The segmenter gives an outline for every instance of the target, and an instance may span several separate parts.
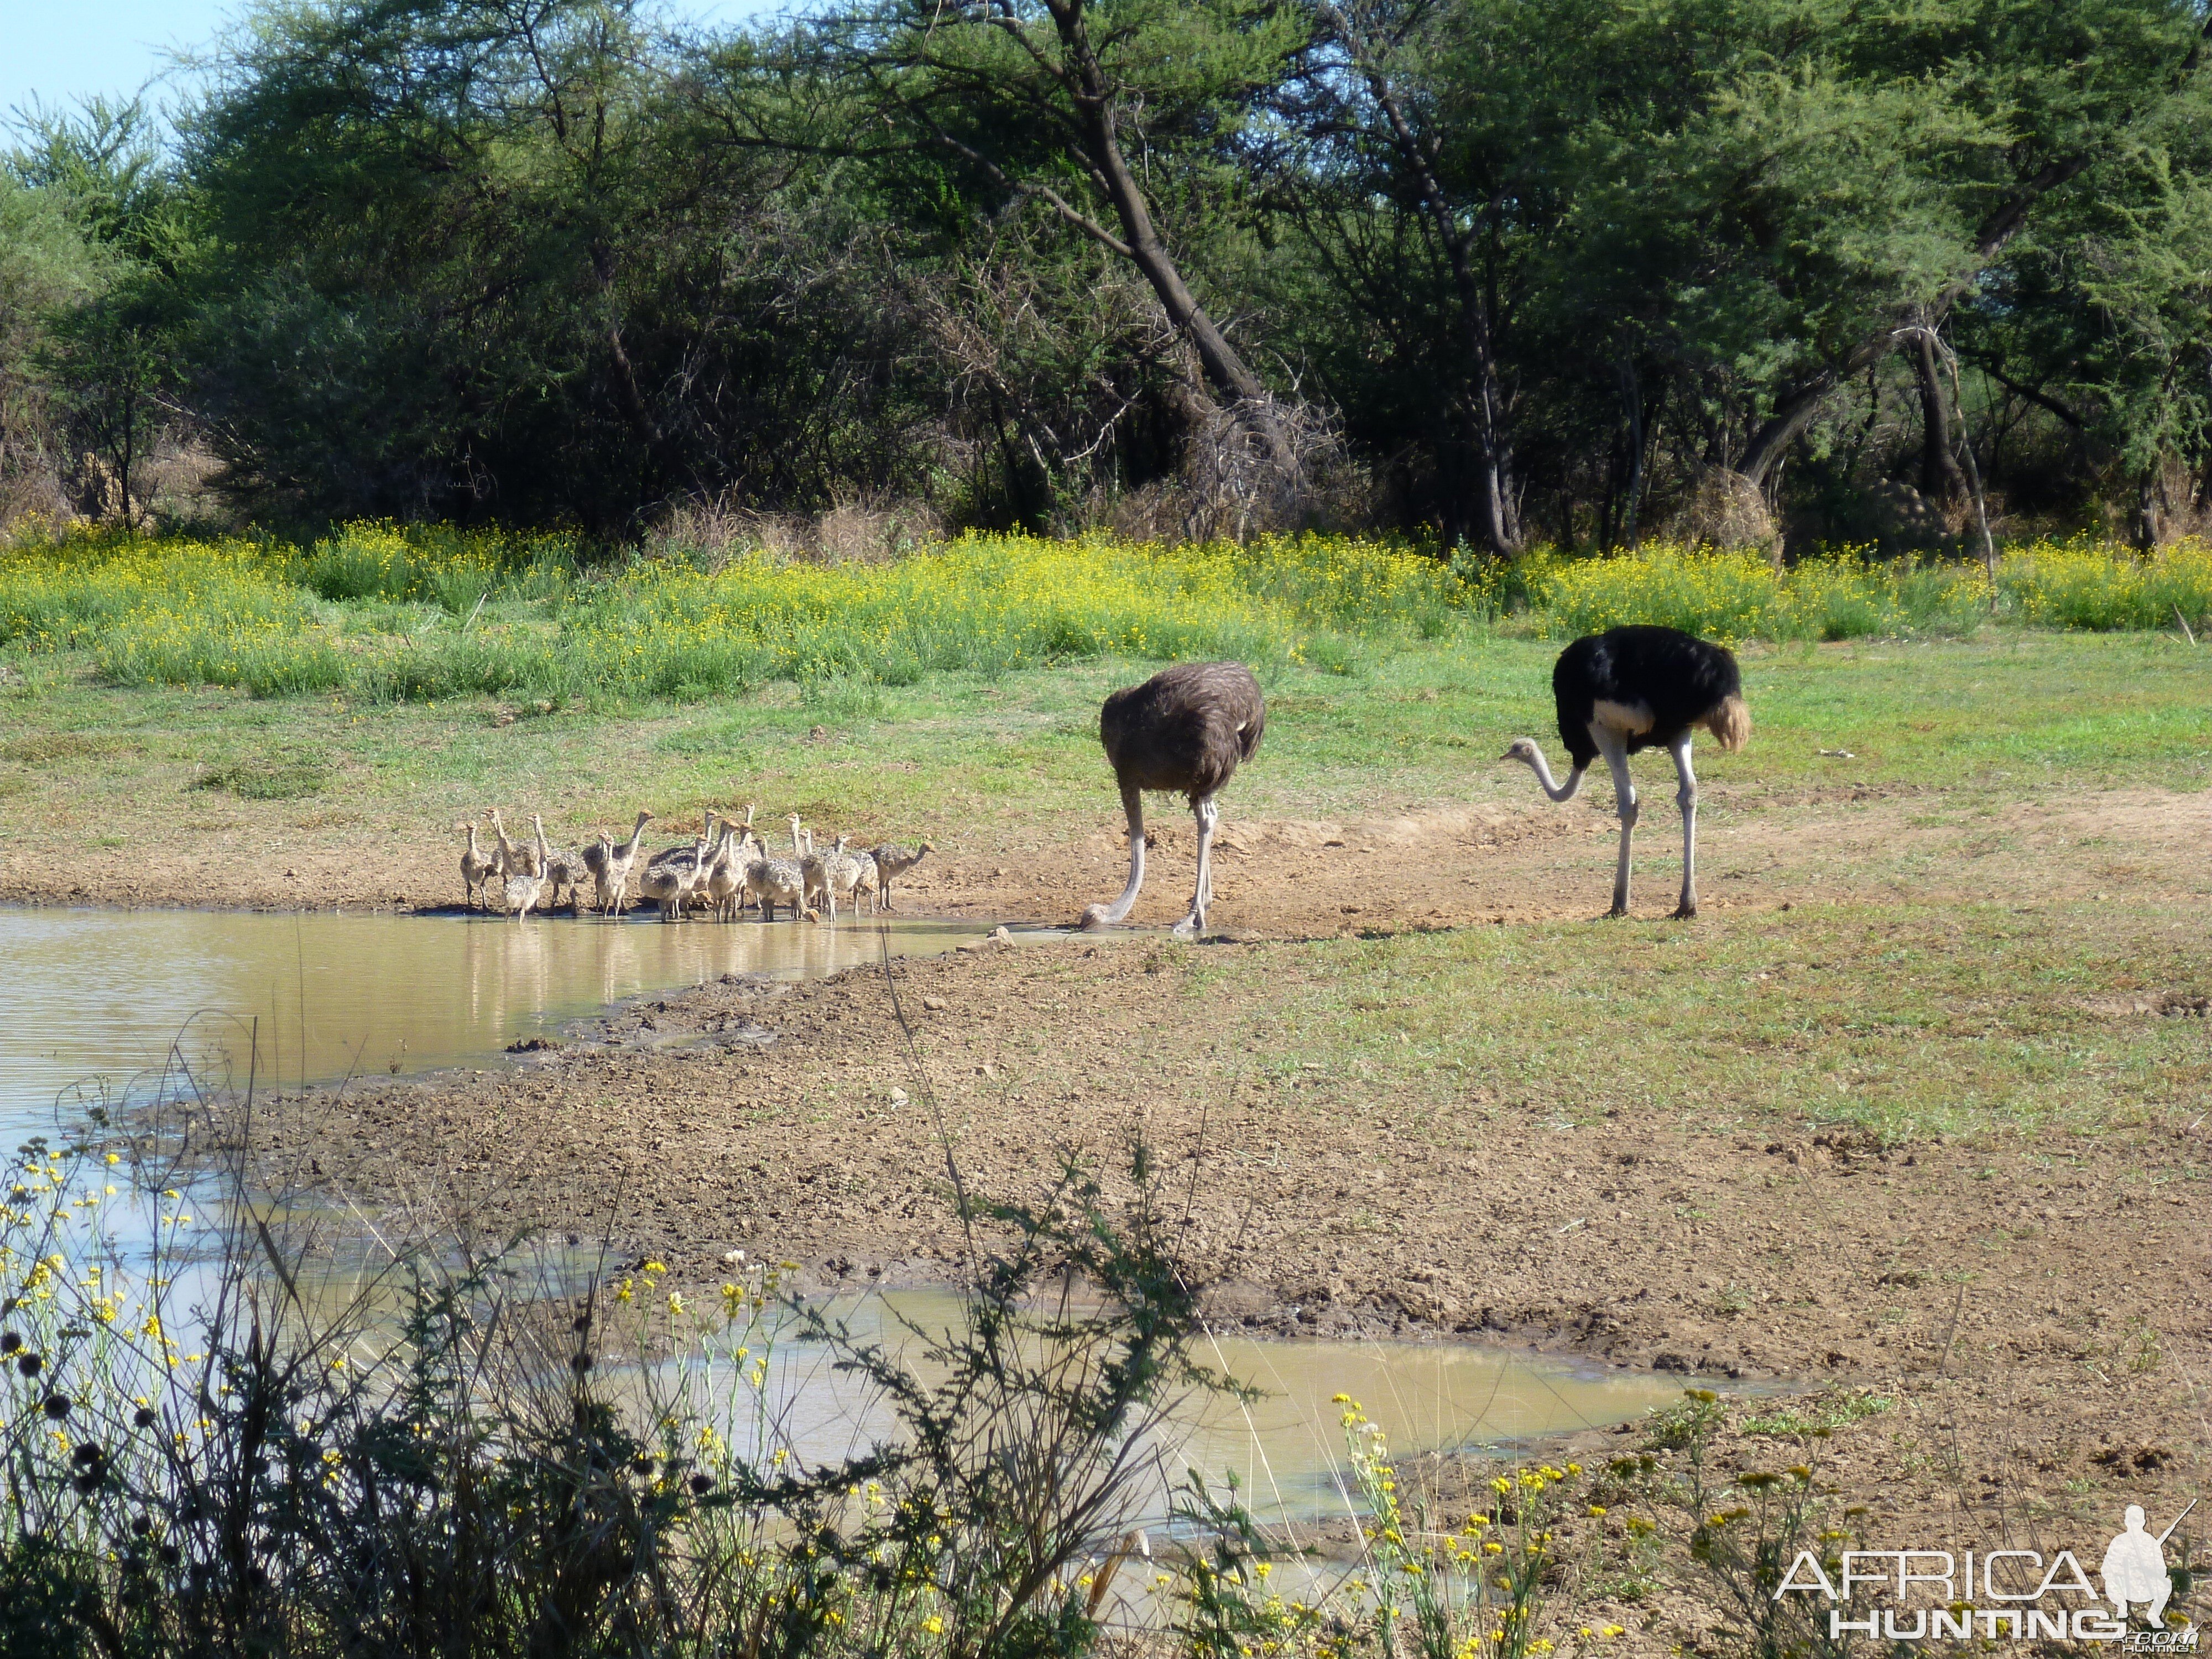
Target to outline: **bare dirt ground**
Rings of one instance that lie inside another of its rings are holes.
[[[1222,1322],[1289,1334],[1480,1337],[1698,1377],[1869,1392],[1885,1404],[1822,1443],[1822,1468],[1891,1545],[1988,1549],[2049,1539],[2100,1547],[2129,1502],[2168,1518],[2204,1485],[2212,1341],[2204,1115],[2075,1137],[1883,1147],[1861,1139],[1703,1130],[1632,1104],[1564,1133],[1522,1109],[1409,1122],[1355,1076],[1255,1078],[1246,1006],[1193,1003],[1189,978],[1230,960],[1291,974],[1298,939],[1595,915],[1607,898],[1614,829],[1607,801],[1474,807],[1352,822],[1228,821],[1210,945],[1177,954],[1140,934],[984,948],[896,965],[898,1018],[881,971],[801,986],[726,983],[615,1011],[589,1042],[533,1057],[522,1068],[351,1090],[304,1103],[282,1146],[336,1185],[463,1216],[493,1235],[534,1226],[667,1262],[675,1285],[713,1286],[732,1248],[796,1258],[817,1285],[914,1283],[945,1273],[959,1249],[948,1199],[948,1153],[976,1189],[1032,1194],[1064,1148],[1111,1159],[1139,1131],[1188,1196],[1188,1243]],[[1994,804],[1923,790],[1708,793],[1700,852],[1707,909],[1775,909],[1813,898],[2186,901],[2201,892],[2212,801],[2147,789]],[[446,907],[457,896],[448,848],[379,849],[372,865],[339,828],[299,830],[276,858],[189,842],[119,864],[0,851],[0,896],[159,903]],[[1038,845],[971,835],[901,884],[907,910],[1062,922],[1120,885],[1121,839],[1104,821]],[[1189,821],[1166,812],[1139,923],[1173,921],[1188,894]],[[1664,800],[1646,809],[1638,911],[1672,907],[1677,823]],[[1648,1650],[1692,1638],[1695,1607],[1675,1601],[1665,1624],[1632,1614]],[[1736,1441],[1723,1450],[1744,1468],[1792,1463],[1803,1451]],[[2178,1011],[2119,998],[2111,1019],[2160,1019]],[[1633,1032],[1601,1041],[1594,1054],[1634,1065]],[[1566,1448],[1588,1457],[1630,1443],[1597,1432]]]
[[[1626,1109],[1569,1134],[1510,1111],[1413,1126],[1343,1081],[1224,1082],[1245,1049],[1232,1010],[1217,1023],[1184,1018],[1179,981],[1215,953],[1281,954],[1276,943],[1218,943],[1170,964],[1144,939],[987,949],[897,964],[896,992],[915,1036],[910,1049],[880,972],[797,987],[726,984],[626,1009],[606,1022],[607,1049],[556,1051],[521,1072],[355,1092],[328,1106],[307,1138],[325,1174],[467,1216],[495,1235],[532,1226],[613,1240],[623,1263],[663,1259],[674,1283],[711,1287],[730,1249],[794,1256],[820,1287],[913,1283],[944,1273],[960,1249],[949,1206],[948,1151],[973,1188],[1034,1196],[1062,1147],[1111,1160],[1139,1130],[1188,1198],[1187,1243],[1222,1323],[1294,1334],[1480,1337],[1701,1378],[1863,1388],[1889,1403],[1817,1449],[1822,1468],[1893,1546],[1994,1548],[2052,1536],[2103,1540],[2128,1502],[2169,1517],[2203,1486],[2212,1311],[2201,1182],[2148,1187],[2121,1176],[2201,1169],[2204,1125],[2156,1125],[2068,1143],[2072,1166],[2054,1175],[2045,1146],[1923,1144],[1892,1152],[1843,1136],[1780,1139],[1686,1130],[1676,1118]],[[1723,1449],[1743,1468],[1790,1464],[1806,1451],[1736,1442]],[[1556,1452],[1595,1460],[1636,1443],[1591,1433]],[[775,1031],[766,1052],[718,1035]],[[1083,966],[1076,993],[1062,970],[1072,950]],[[1670,1614],[1686,1632],[1695,1598]]]
[[[2212,797],[2146,788],[1965,805],[1938,789],[1893,785],[1771,789],[1705,785],[1700,811],[1700,899],[1712,909],[1907,891],[1929,900],[2085,897],[2117,885],[2146,896],[2185,897],[2212,834]],[[1338,821],[1224,817],[1213,922],[1229,931],[1277,938],[1590,915],[1606,908],[1616,830],[1609,793],[1601,789],[1564,807],[1519,799]],[[30,836],[0,840],[0,902],[299,909],[434,910],[459,907],[458,839],[379,831],[351,814],[241,807],[252,823],[197,829],[151,817],[143,803],[115,803],[116,847],[62,847]],[[1062,923],[1120,889],[1127,857],[1116,812],[1104,806],[1095,818],[1066,819],[1041,836],[983,826],[939,839],[939,854],[898,884],[900,903],[915,912]],[[1187,906],[1194,840],[1189,817],[1168,806],[1148,815],[1156,854],[1133,925],[1172,923]],[[1637,836],[1638,912],[1663,915],[1673,907],[1680,834],[1672,800],[1654,790]],[[655,825],[652,846],[684,836],[696,823],[676,818]]]

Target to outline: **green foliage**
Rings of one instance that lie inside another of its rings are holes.
[[[1783,1470],[1740,1469],[1730,1476],[1714,1468],[1716,1443],[1729,1426],[1729,1410],[1710,1389],[1692,1389],[1680,1405],[1654,1417],[1644,1453],[1613,1459],[1607,1472],[1617,1493],[1638,1499],[1665,1517],[1668,1530],[1681,1541],[1700,1584],[1721,1616],[1723,1651],[1749,1659],[1838,1659],[1850,1650],[1850,1638],[1831,1633],[1825,1599],[1775,1594],[1802,1552],[1808,1551],[1832,1576],[1839,1571],[1841,1552],[1852,1545],[1851,1522],[1863,1510],[1839,1504],[1836,1489],[1818,1474],[1818,1446],[1831,1432],[1822,1426],[1803,1431],[1802,1460]]]
[[[410,1251],[351,1296],[301,1294],[307,1262],[234,1194],[193,1200],[120,1153],[26,1146],[0,1229],[5,1300],[0,1446],[0,1629],[10,1653],[456,1655],[460,1659],[743,1650],[766,1658],[894,1652],[921,1659],[1074,1656],[1091,1649],[1097,1628],[1074,1579],[1099,1535],[1124,1528],[1142,1494],[1131,1448],[1184,1393],[1231,1386],[1192,1359],[1203,1329],[1190,1273],[1170,1252],[1176,1228],[1142,1149],[1133,1155],[1133,1204],[1107,1208],[1096,1172],[1068,1165],[1036,1205],[960,1200],[961,1218],[1004,1242],[975,1250],[966,1313],[899,1349],[862,1340],[787,1292],[775,1265],[741,1266],[717,1295],[686,1298],[656,1263],[568,1290],[539,1281],[520,1246],[458,1268]],[[821,1343],[895,1427],[863,1452],[817,1457],[775,1405],[787,1371],[822,1366],[793,1342]],[[188,1248],[213,1218],[230,1214],[205,1253]],[[1063,1300],[1072,1266],[1087,1291],[1080,1310]]]
[[[750,555],[709,570],[647,559],[602,574],[578,571],[564,543],[397,532],[362,524],[296,552],[280,547],[89,538],[22,545],[0,557],[0,641],[37,650],[88,648],[104,675],[122,684],[235,684],[264,695],[345,688],[400,701],[510,692],[696,699],[782,678],[810,686],[904,684],[936,671],[1005,672],[1051,662],[1113,655],[1144,658],[1236,657],[1351,670],[1360,639],[1437,636],[1463,617],[1464,587],[1434,561],[1384,543],[1310,538],[1185,549],[971,538],[888,564],[823,566]]]
[[[352,524],[309,545],[79,535],[0,551],[0,644],[35,652],[83,650],[110,682],[136,685],[239,685],[263,696],[344,690],[395,702],[485,695],[696,700],[787,680],[842,720],[866,714],[887,687],[945,672],[999,674],[1065,661],[1223,658],[1358,676],[1396,647],[1504,631],[1558,639],[1634,622],[1666,623],[1721,639],[1818,640],[1966,634],[1995,618],[2059,628],[2136,629],[2212,617],[2212,553],[2194,543],[2149,558],[2082,544],[2034,545],[2007,557],[1993,589],[1978,564],[1883,562],[1839,553],[1778,568],[1758,556],[1656,547],[1639,556],[1577,560],[1545,552],[1505,564],[1448,563],[1388,541],[1310,536],[1194,547],[969,537],[881,564],[822,565],[755,553],[706,564],[651,557],[600,569],[580,564],[570,539]]]
[[[229,503],[307,533],[359,517],[494,521],[633,543],[688,502],[795,514],[915,495],[953,526],[1060,532],[1106,521],[1200,537],[1256,524],[1396,525],[1505,553],[1704,536],[1693,498],[1714,470],[1748,469],[1802,544],[1879,534],[1873,491],[1929,472],[1911,330],[1940,329],[1966,363],[1965,428],[1997,507],[2071,528],[2119,501],[2144,544],[2197,528],[2212,449],[2211,127],[2198,10],[2184,0],[1983,0],[1862,9],[1838,0],[1476,0],[1442,8],[1400,0],[829,0],[799,17],[719,36],[664,28],[628,0],[337,0],[261,9],[227,46],[210,96],[165,133],[137,103],[31,112],[0,173],[0,514],[57,507],[135,523],[154,496],[149,455],[196,441]],[[1291,489],[1257,489],[1214,397],[1265,392],[1342,441]],[[1934,502],[1923,541],[1956,535],[1964,501]]]
[[[2017,552],[2006,563],[2002,582],[2020,617],[2040,625],[2103,630],[2161,628],[2180,620],[2201,634],[2212,618],[2212,553],[2202,543],[2190,543],[2142,559],[2113,559],[2081,544],[2037,546]]]
[[[228,793],[246,800],[276,800],[300,799],[319,793],[327,779],[326,768],[312,762],[285,760],[263,760],[236,763],[207,770],[196,781],[196,788]]]

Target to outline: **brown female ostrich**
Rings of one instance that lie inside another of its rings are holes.
[[[1684,838],[1682,885],[1675,919],[1694,918],[1698,912],[1694,873],[1697,785],[1690,758],[1693,730],[1703,726],[1728,751],[1742,748],[1752,730],[1736,660],[1727,648],[1670,628],[1639,624],[1576,640],[1559,657],[1553,672],[1558,728],[1573,767],[1564,784],[1555,781],[1540,747],[1530,738],[1516,738],[1501,758],[1529,765],[1549,799],[1562,802],[1575,794],[1592,763],[1602,755],[1613,778],[1620,831],[1611,916],[1628,915],[1632,835],[1640,813],[1627,757],[1642,748],[1663,746],[1671,751],[1678,773]]]
[[[1146,837],[1142,817],[1142,793],[1148,790],[1185,793],[1197,822],[1197,879],[1190,914],[1173,929],[1176,938],[1193,938],[1204,926],[1211,898],[1210,849],[1219,815],[1215,799],[1241,763],[1257,751],[1265,727],[1263,692],[1249,668],[1237,662],[1176,664],[1138,686],[1117,691],[1105,699],[1100,719],[1100,739],[1119,785],[1128,829],[1131,866],[1127,887],[1111,907],[1093,904],[1085,911],[1080,926],[1089,928],[1120,923],[1128,914],[1139,893],[1145,873]]]

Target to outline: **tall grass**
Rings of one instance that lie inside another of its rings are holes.
[[[719,564],[663,556],[589,569],[572,543],[362,524],[302,549],[253,542],[140,541],[111,535],[26,541],[0,553],[0,647],[86,653],[100,674],[119,684],[238,685],[260,696],[343,690],[384,700],[429,700],[471,695],[697,699],[781,681],[906,684],[935,671],[995,672],[1108,656],[1158,660],[1218,656],[1347,673],[1400,645],[1492,628],[1561,638],[1630,622],[1663,623],[1720,639],[1819,640],[1966,633],[1991,621],[2075,629],[2147,628],[2212,618],[2212,550],[2191,543],[2148,557],[2083,543],[2024,546],[2006,556],[1993,584],[1975,564],[1872,561],[1845,551],[1777,569],[1758,556],[1656,547],[1632,556],[1575,560],[1540,551],[1510,565],[1435,557],[1400,544],[1349,538],[1271,538],[1246,548],[968,537],[889,562],[827,565],[757,552]]]
[[[1834,640],[1875,635],[1950,635],[1969,632],[1991,614],[1990,586],[1979,566],[1877,563],[1845,553],[1810,558],[1778,570],[1759,555],[1657,548],[1633,556],[1580,560],[1540,553],[1495,580],[1524,601],[1516,622],[1540,635],[1571,637],[1627,623],[1658,623],[1723,640]]]

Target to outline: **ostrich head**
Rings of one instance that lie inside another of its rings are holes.
[[[1540,753],[1534,739],[1524,738],[1512,739],[1508,748],[1498,758],[1502,761],[1516,761],[1533,769],[1539,765]]]

